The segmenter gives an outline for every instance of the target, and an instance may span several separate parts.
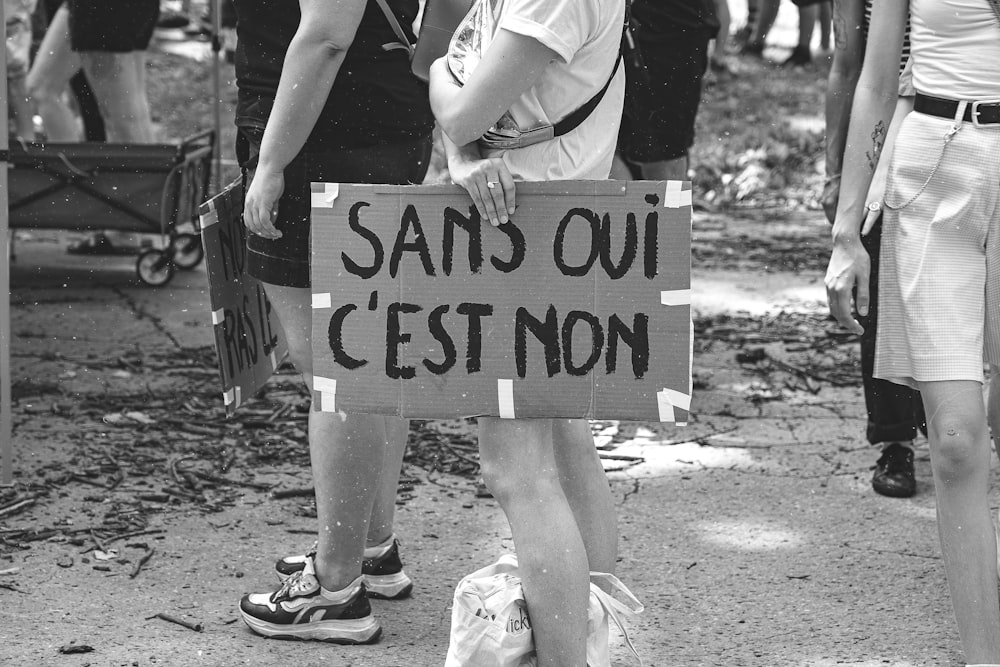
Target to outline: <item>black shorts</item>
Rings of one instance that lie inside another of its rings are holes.
[[[78,52],[107,52],[124,53],[144,50],[148,47],[159,16],[159,0],[68,0],[71,49]]]
[[[637,30],[635,36],[645,68],[637,72],[633,59],[626,59],[627,74],[626,102],[619,135],[618,152],[628,161],[638,163],[660,162],[685,156],[694,141],[695,120],[700,100],[702,78],[707,66],[707,51],[710,35],[705,29],[678,29],[672,32],[647,35]]]
[[[822,3],[828,0],[792,0],[793,4],[799,7],[804,7]]]
[[[432,150],[432,136],[428,135],[408,142],[372,147],[315,153],[304,150],[284,169],[285,188],[279,203],[275,227],[282,232],[282,238],[271,240],[249,233],[247,239],[247,273],[265,283],[292,287],[310,287],[310,245],[311,181],[347,183],[420,184],[426,174]],[[243,169],[245,185],[248,171],[256,163],[263,131],[255,128],[239,128],[237,140],[237,156]]]

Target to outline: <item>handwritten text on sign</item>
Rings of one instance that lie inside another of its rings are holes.
[[[314,386],[321,409],[433,418],[478,415],[510,417],[576,417],[684,421],[690,402],[690,192],[679,182],[572,181],[517,184],[517,210],[510,223],[496,228],[482,221],[465,192],[455,186],[383,186],[313,184],[313,306]]]
[[[237,181],[203,205],[200,211],[200,222],[209,281],[212,315],[227,415],[231,415],[243,401],[253,395],[264,384],[288,352],[276,314],[261,285],[245,272],[246,252],[246,230],[242,221],[243,189],[241,182]]]

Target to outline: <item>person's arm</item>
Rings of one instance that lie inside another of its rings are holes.
[[[875,4],[870,31],[880,37],[868,44],[852,107],[845,152],[841,191],[833,229],[833,248],[825,279],[831,313],[843,326],[858,334],[864,330],[854,318],[851,307],[853,297],[859,314],[867,315],[869,298],[868,289],[870,260],[861,243],[861,228],[866,212],[866,196],[885,141],[897,96],[899,81],[899,61],[908,9],[908,0],[880,0]]]
[[[914,96],[900,96],[897,100],[895,110],[893,115],[878,164],[872,178],[865,201],[879,203],[879,209],[874,211],[867,210],[861,233],[862,237],[869,233],[884,209],[884,196],[888,170],[896,138],[903,120],[913,109]]]
[[[501,29],[468,81],[461,87],[449,71],[446,57],[438,59],[431,65],[429,87],[431,108],[442,130],[452,181],[466,189],[483,218],[495,226],[506,223],[515,206],[515,184],[507,166],[501,158],[482,159],[476,142],[514,103],[522,94],[534,85],[550,62],[559,57],[554,51],[534,38]]]
[[[283,171],[304,146],[323,109],[348,49],[352,44],[366,6],[366,0],[299,0],[301,15],[300,23],[285,56],[275,100],[262,141],[258,163],[246,196],[244,218],[248,231],[269,238],[278,238],[282,234],[272,226],[279,200],[284,188]]]
[[[470,78],[464,85],[460,86],[450,74],[445,58],[439,59],[432,65],[430,83],[430,102],[432,110],[442,129],[456,145],[461,146],[476,141],[507,111],[522,94],[533,86],[550,63],[559,57],[553,50],[531,37],[500,29]]]
[[[865,50],[863,29],[864,11],[864,0],[833,0],[834,54],[828,79],[825,103],[826,147],[825,151],[826,180],[822,196],[822,205],[829,221],[833,223],[839,196],[842,166],[851,108]]]

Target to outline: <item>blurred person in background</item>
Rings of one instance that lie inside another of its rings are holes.
[[[36,101],[48,141],[79,141],[81,137],[80,122],[67,104],[65,94],[72,79],[82,70],[91,89],[102,119],[106,141],[118,143],[148,144],[156,141],[146,91],[145,52],[150,42],[159,14],[159,0],[68,0],[55,11],[28,78],[29,95]],[[96,234],[68,248],[72,254],[115,254],[135,252],[119,246],[131,235],[105,233]]]
[[[919,430],[927,431],[919,390],[873,376],[878,319],[878,288],[882,226],[881,209],[867,213],[871,223],[864,226],[862,242],[870,257],[869,306],[867,314],[858,318],[864,330],[860,337],[861,367],[867,418],[866,436],[869,443],[882,449],[871,480],[873,490],[881,495],[901,498],[912,497],[916,492],[913,442]],[[823,208],[828,219],[833,224],[839,199],[844,155],[851,109],[868,39],[873,0],[838,0],[834,8],[835,47],[826,94],[826,181],[822,197]],[[883,157],[875,173],[868,201],[882,202],[886,171],[891,153],[891,132],[883,148]],[[912,77],[901,78],[900,99],[890,129],[898,129],[903,117],[912,106]],[[909,31],[907,27],[900,60],[901,75],[909,58]]]
[[[32,40],[32,15],[35,10],[36,0],[4,0],[6,67],[9,117],[15,136],[28,142],[34,138],[33,111],[27,93],[26,79],[30,63]]]
[[[635,46],[626,52],[626,104],[619,133],[617,154],[612,173],[614,179],[686,180],[689,164],[688,152],[694,141],[696,116],[702,93],[702,81],[708,67],[709,42],[720,35],[720,25],[714,0],[634,0],[631,6],[631,43]]]

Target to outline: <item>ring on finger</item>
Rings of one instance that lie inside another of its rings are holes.
[[[866,205],[867,210],[871,212],[877,212],[882,209],[882,205],[878,200],[873,200]]]
[[[498,184],[498,182],[494,181],[487,181],[486,184],[487,188],[492,189],[494,189]]]

